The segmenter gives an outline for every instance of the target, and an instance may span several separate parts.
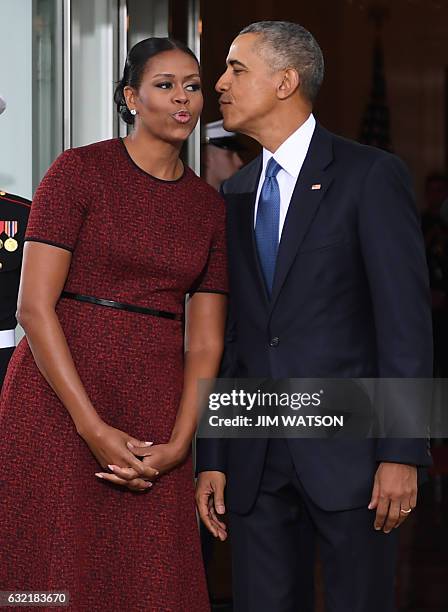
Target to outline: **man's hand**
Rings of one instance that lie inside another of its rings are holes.
[[[198,479],[196,489],[196,502],[201,519],[207,528],[215,537],[223,541],[227,538],[227,527],[217,516],[225,514],[224,493],[226,482],[226,477],[224,473],[217,471],[206,471],[200,473]]]
[[[368,507],[370,509],[376,509],[376,514],[374,526],[377,531],[382,529],[385,533],[389,533],[393,528],[399,527],[410,514],[409,510],[415,508],[417,501],[417,470],[415,466],[395,463],[383,462],[378,467],[375,477],[371,501]]]

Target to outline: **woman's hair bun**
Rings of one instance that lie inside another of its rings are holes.
[[[123,78],[122,78],[117,85],[115,89],[114,96],[114,101],[117,107],[117,111],[121,117],[124,122],[131,125],[134,123],[134,116],[130,112],[127,106],[126,101],[124,94],[124,88],[126,85]]]

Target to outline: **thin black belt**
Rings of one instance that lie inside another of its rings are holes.
[[[179,321],[183,321],[183,315],[181,314],[143,307],[94,297],[65,291],[62,291],[61,297],[89,303],[113,308],[143,314],[169,319]]]

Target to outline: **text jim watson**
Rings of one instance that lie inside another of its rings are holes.
[[[259,415],[256,420],[251,417],[238,415],[232,418],[219,417],[218,415],[213,415],[209,417],[209,425],[213,427],[276,427],[280,426],[287,427],[344,427],[344,416],[323,415]]]

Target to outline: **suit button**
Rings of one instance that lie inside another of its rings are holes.
[[[278,337],[274,337],[270,340],[269,345],[271,347],[277,347],[279,344],[279,339]]]
[[[2,269],[3,265],[0,261],[0,271]]]

